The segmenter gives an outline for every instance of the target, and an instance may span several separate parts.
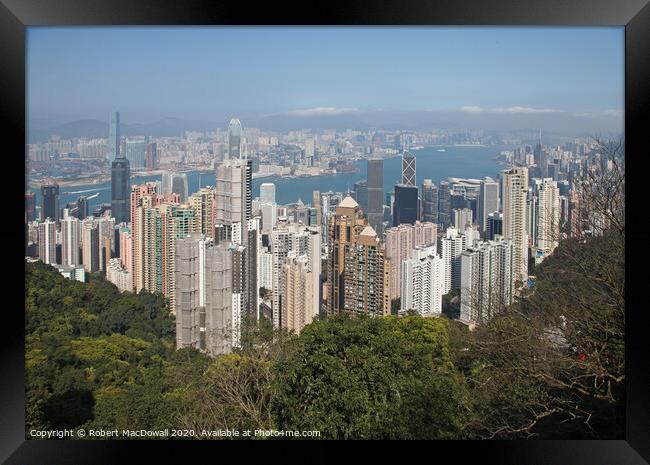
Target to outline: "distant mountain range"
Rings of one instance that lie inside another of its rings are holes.
[[[65,139],[76,137],[101,138],[108,138],[108,123],[105,121],[91,120],[79,120],[61,124],[54,123],[43,120],[30,121],[30,126],[28,130],[28,143],[34,143],[46,141],[52,136],[59,136]],[[224,127],[226,123],[217,123],[208,121],[192,120],[183,120],[179,118],[164,118],[153,123],[143,124],[139,123],[133,124],[120,124],[120,131],[122,136],[128,136],[147,135],[155,137],[172,136],[181,136],[187,131],[198,131],[202,132],[213,131],[220,127]]]
[[[456,111],[419,111],[403,112],[379,111],[353,111],[336,114],[296,114],[291,112],[253,117],[241,117],[243,127],[254,127],[262,130],[284,132],[303,129],[368,130],[372,128],[380,128],[392,130],[414,130],[430,128],[449,129],[479,129],[503,131],[541,129],[546,132],[575,136],[600,134],[604,132],[622,133],[622,116],[601,115],[591,116],[574,115],[562,112],[547,114],[503,114],[485,113],[475,114]],[[43,142],[55,135],[62,138],[85,137],[108,137],[108,122],[94,119],[77,120],[62,124],[45,119],[34,118],[29,120],[28,137],[29,143]],[[166,117],[152,123],[121,124],[121,136],[149,135],[155,137],[172,136],[181,136],[187,131],[208,132],[227,128],[228,121],[189,120],[171,117]]]

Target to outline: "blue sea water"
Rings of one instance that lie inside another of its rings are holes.
[[[495,177],[497,173],[505,167],[497,162],[496,156],[507,147],[451,146],[453,147],[427,147],[413,152],[416,158],[416,181],[419,186],[424,179],[431,179],[436,183],[449,177],[472,178]],[[367,164],[365,160],[356,161],[358,172],[314,177],[301,177],[297,178],[275,177],[253,179],[253,197],[259,196],[259,185],[265,182],[273,182],[276,186],[276,201],[280,204],[287,204],[301,200],[307,204],[311,202],[313,190],[341,192],[353,189],[354,183],[367,177]],[[75,200],[82,195],[89,196],[99,193],[97,197],[90,200],[90,210],[102,203],[110,203],[111,194],[110,190],[111,182],[81,186],[61,187],[60,207]],[[384,192],[392,191],[394,185],[401,181],[401,156],[384,159]],[[196,171],[188,173],[188,189],[190,194],[196,191],[202,186],[215,185],[214,173]],[[152,181],[161,181],[161,175],[154,176],[136,176],[131,179],[131,185]],[[36,203],[40,206],[40,189],[29,189],[36,193]]]

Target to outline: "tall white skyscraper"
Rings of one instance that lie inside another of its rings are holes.
[[[462,230],[467,227],[471,227],[473,220],[473,214],[471,209],[467,208],[460,209],[452,209],[453,215],[453,223],[456,228]]]
[[[443,295],[451,291],[451,289],[460,289],[460,258],[461,254],[467,247],[467,238],[465,234],[460,233],[457,228],[451,227],[446,229],[446,236],[440,240],[441,244],[441,254],[445,269],[445,282],[443,288]]]
[[[265,203],[260,203],[260,208],[262,219],[262,234],[271,234],[272,231],[277,222],[277,205],[274,203]]]
[[[80,221],[75,217],[69,216],[61,221],[62,247],[62,265],[69,266],[75,266],[80,264],[79,249],[80,251]]]
[[[56,222],[47,218],[46,220],[38,224],[38,239],[39,259],[46,264],[56,264]]]
[[[276,187],[274,183],[262,183],[260,186],[260,201],[262,202],[275,203],[276,199]]]
[[[526,229],[526,207],[528,187],[528,169],[525,167],[516,166],[504,171],[503,172],[503,191],[502,195],[503,203],[503,234],[504,238],[512,240],[514,248],[514,266],[516,279],[520,280],[523,284],[527,281],[528,271],[528,235]]]
[[[512,298],[514,293],[515,271],[513,267],[515,252],[513,242],[501,238],[496,241],[482,242],[475,247],[469,248],[461,253],[461,311],[460,320],[468,324],[476,324],[483,323],[512,303]]]
[[[268,251],[262,251],[259,256],[259,270],[260,279],[259,286],[269,290],[273,289],[273,255]]]
[[[422,316],[433,316],[440,315],[442,311],[442,297],[446,280],[446,269],[443,259],[437,255],[435,245],[426,247],[418,247],[411,251],[411,257],[403,262],[401,270],[402,275],[401,306],[401,311],[415,310]]]
[[[94,219],[90,218],[83,221],[82,232],[82,259],[85,271],[89,273],[93,273],[99,270],[100,266],[100,242],[99,229]]]
[[[560,227],[560,200],[559,189],[556,182],[549,178],[545,178],[536,182],[537,206],[538,210],[537,217],[537,248],[546,256],[552,253],[558,245],[559,241]]]

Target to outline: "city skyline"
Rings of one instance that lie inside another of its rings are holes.
[[[222,122],[235,115],[249,121],[249,127],[284,124],[319,126],[345,121],[378,126],[423,121],[430,125],[441,124],[472,127],[541,127],[547,130],[561,128],[597,131],[622,129],[624,55],[622,28],[554,28],[524,27],[302,28],[36,28],[28,29],[28,53],[27,76],[30,126],[86,119],[105,119],[108,112],[121,110],[123,124],[145,123],[167,117]]]
[[[27,33],[27,127],[25,191],[25,425],[29,436],[62,429],[80,437],[148,437],[162,431],[190,439],[213,437],[216,431],[297,433],[335,439],[397,439],[622,438],[625,431],[625,147],[623,130],[624,29],[620,27],[29,27]]]

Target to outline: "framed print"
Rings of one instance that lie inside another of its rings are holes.
[[[650,8],[645,1],[564,3],[489,1],[439,5],[416,1],[386,4],[327,2],[311,15],[273,5],[191,2],[4,1],[0,7],[3,68],[1,78],[7,192],[25,199],[8,201],[7,223],[24,214],[24,232],[9,225],[2,234],[11,259],[6,262],[1,454],[6,463],[113,463],[130,459],[132,447],[171,458],[198,450],[216,454],[252,440],[260,447],[366,446],[376,449],[415,444],[428,450],[501,463],[646,463],[650,455],[643,247],[647,235],[643,185],[648,107]],[[14,259],[25,267],[24,281],[13,268]]]

